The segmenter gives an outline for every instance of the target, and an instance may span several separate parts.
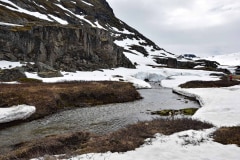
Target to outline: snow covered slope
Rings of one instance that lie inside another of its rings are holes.
[[[227,54],[221,55],[216,55],[211,57],[207,57],[206,59],[214,61],[216,61],[222,65],[224,65],[235,66],[240,65],[240,52],[238,53]]]

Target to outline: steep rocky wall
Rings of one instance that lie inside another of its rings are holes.
[[[130,61],[124,56],[122,48],[117,46],[113,43],[113,39],[107,31],[101,29],[79,26],[81,27],[54,25],[38,25],[34,26],[14,27],[0,27],[0,59],[5,60],[33,62],[37,64],[41,62],[50,66],[55,69],[59,69],[67,71],[86,70],[93,70],[103,68],[120,67],[118,66],[127,67],[134,67]]]

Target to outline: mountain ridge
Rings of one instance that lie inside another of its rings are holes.
[[[1,42],[0,53],[0,59],[4,60],[33,62],[37,63],[40,58],[40,62],[50,66],[58,70],[72,71],[81,70],[94,70],[103,68],[122,67],[126,67],[135,68],[131,63],[139,64],[139,62],[134,62],[130,57],[134,54],[143,58],[147,57],[151,60],[150,64],[155,63],[155,58],[172,56],[173,54],[164,50],[136,30],[117,18],[116,18],[112,9],[109,5],[106,0],[74,0],[70,1],[62,0],[55,0],[51,1],[42,0],[38,1],[34,0],[21,0],[17,1],[9,0],[0,0],[0,32]],[[58,30],[56,34],[52,35],[53,38],[44,38],[41,33],[49,35],[46,28],[52,28]],[[75,40],[65,41],[61,39],[69,39],[63,34],[67,33],[66,28],[71,32],[77,32],[77,34],[67,35],[71,37],[77,37]],[[67,59],[63,57],[67,57],[73,63],[72,67],[61,61]],[[69,48],[63,45],[73,43],[72,48],[78,48],[74,50],[64,48]],[[79,38],[79,28],[85,35]],[[119,42],[127,41],[131,43],[119,45]],[[22,59],[15,55],[22,55]],[[23,39],[25,42],[19,44]],[[52,45],[48,45],[51,40]],[[64,33],[60,30],[65,30]],[[30,43],[24,46],[23,44]],[[23,46],[29,50],[24,49]],[[75,55],[74,58],[71,54]],[[78,41],[81,43],[76,43]]]

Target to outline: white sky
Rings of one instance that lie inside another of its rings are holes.
[[[170,1],[162,0],[107,0],[107,1],[113,9],[116,16],[117,17],[139,31],[144,35],[156,43],[156,44],[165,49],[176,54],[193,53],[202,56],[208,55],[232,53],[240,51],[240,47],[239,43],[240,39],[240,0],[168,0]]]

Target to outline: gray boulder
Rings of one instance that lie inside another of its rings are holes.
[[[23,71],[19,68],[14,68],[12,69],[8,69],[0,70],[0,81],[4,82],[17,81],[22,78],[26,78],[26,76]]]

